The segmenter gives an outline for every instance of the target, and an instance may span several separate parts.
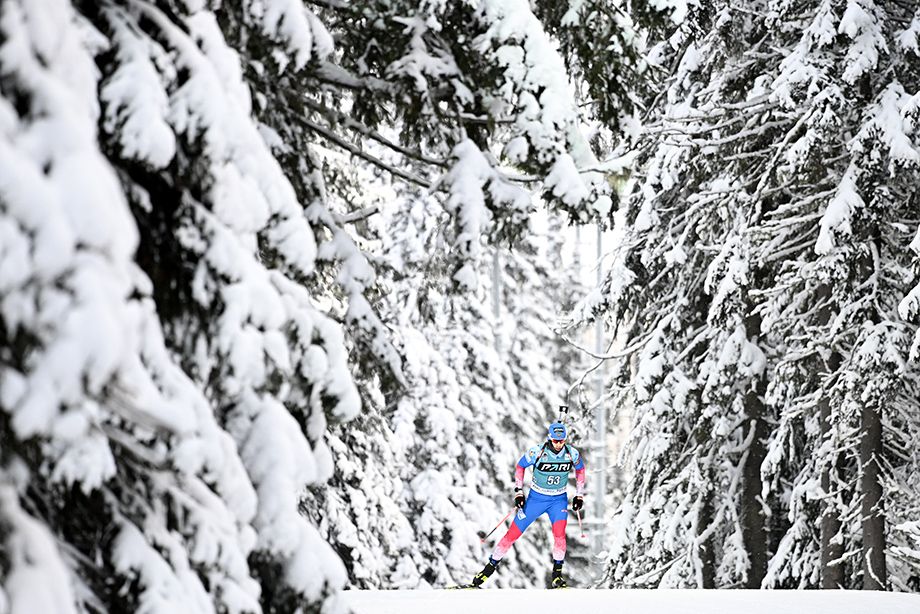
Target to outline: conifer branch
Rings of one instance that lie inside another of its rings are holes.
[[[323,61],[316,69],[314,73],[317,79],[331,85],[341,86],[346,89],[353,90],[367,90],[392,94],[394,90],[393,85],[382,79],[374,77],[357,77],[338,65],[328,61]]]
[[[383,170],[412,183],[428,189],[432,188],[432,183],[411,173],[401,170],[366,152],[351,142],[340,137],[329,129],[296,114],[288,113],[294,120],[310,130],[320,135],[328,141],[337,146]]]
[[[378,205],[372,205],[356,211],[346,214],[333,213],[332,215],[335,222],[341,225],[344,224],[351,223],[365,219],[379,212],[380,210]]]
[[[351,130],[359,133],[398,153],[421,162],[444,168],[448,167],[447,161],[441,158],[435,158],[427,155],[418,150],[412,149],[396,143],[385,137],[375,130],[365,125],[344,113],[331,109],[306,97],[303,102],[312,109],[324,116],[331,122],[336,122]]]

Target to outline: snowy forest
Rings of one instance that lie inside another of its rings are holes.
[[[570,520],[567,571],[574,586],[624,588],[833,588],[920,593],[920,5],[903,0],[0,0],[0,613],[347,613],[341,592],[351,588],[427,589],[470,581],[502,531],[480,540],[513,505],[513,465],[568,403],[570,441],[584,451],[588,472],[586,528],[603,527],[603,547],[594,550]],[[538,522],[517,543],[489,588],[543,588],[551,566],[549,527]],[[614,455],[592,433],[599,415],[619,443]],[[580,244],[603,231],[602,258]],[[589,518],[598,497],[607,502],[603,518]]]

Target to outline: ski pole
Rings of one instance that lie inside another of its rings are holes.
[[[481,543],[484,543],[487,538],[499,528],[515,511],[517,508],[516,506],[511,509],[499,523],[486,535],[481,539]]]
[[[578,521],[579,529],[581,533],[581,538],[586,538],[586,536],[583,530],[582,524],[582,520],[580,514],[580,510],[576,510],[576,514]]]

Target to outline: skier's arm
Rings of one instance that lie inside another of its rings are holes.
[[[518,463],[516,466],[514,480],[515,490],[522,490],[523,488],[524,477],[525,471],[525,467]]]
[[[585,492],[585,488],[586,474],[584,460],[579,456],[578,461],[575,466],[576,490],[576,496],[583,496]]]
[[[514,496],[515,506],[520,509],[523,509],[525,504],[525,499],[523,489],[523,484],[526,465],[527,454],[525,454],[518,463],[515,468],[514,485]]]
[[[523,488],[525,469],[535,463],[537,456],[536,448],[531,448],[524,453],[518,462],[515,468],[515,476],[514,478],[515,490],[522,490]]]

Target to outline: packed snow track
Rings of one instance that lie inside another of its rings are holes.
[[[342,594],[345,603],[357,614],[486,614],[502,612],[580,612],[588,614],[907,614],[920,614],[920,596],[902,593],[890,593],[867,591],[768,591],[734,590],[709,591],[699,590],[514,590],[485,589],[481,590],[350,590]]]

